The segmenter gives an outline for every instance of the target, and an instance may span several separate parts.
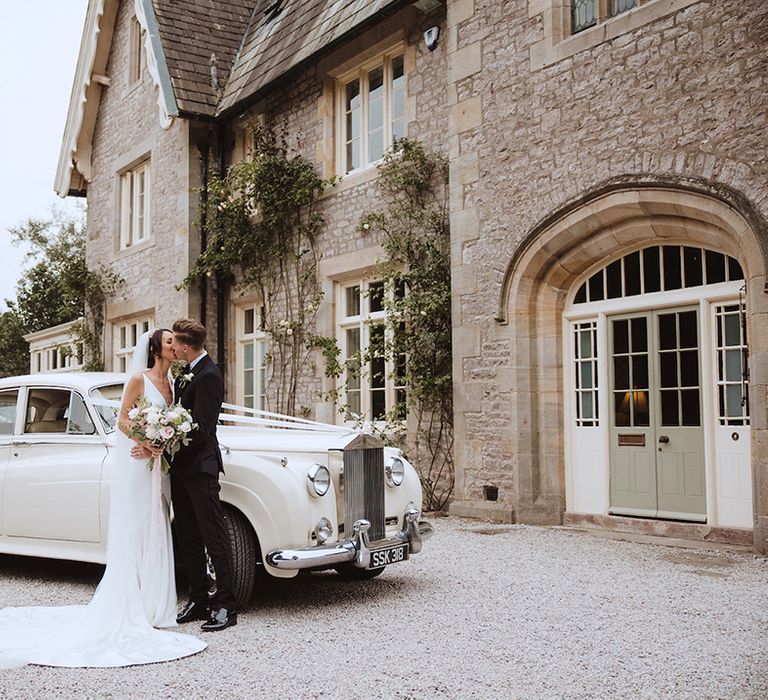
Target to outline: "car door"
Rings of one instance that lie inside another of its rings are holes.
[[[19,388],[13,388],[0,391],[0,485],[3,484],[8,462],[10,457],[17,418],[17,408],[19,392]],[[0,516],[0,534],[4,533],[2,518]]]
[[[97,542],[101,541],[100,494],[102,469],[107,450],[103,437],[98,432],[82,397],[75,391],[65,388],[29,387],[26,392],[24,420],[12,443],[3,484],[2,507],[5,536],[84,542]]]

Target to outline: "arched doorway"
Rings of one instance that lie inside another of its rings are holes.
[[[752,528],[752,488],[749,427],[748,352],[744,298],[745,284],[743,269],[736,258],[711,249],[669,240],[622,253],[587,273],[573,288],[566,302],[564,338],[565,377],[564,410],[565,427],[566,511],[577,513],[598,513],[706,523],[714,526]]]
[[[583,484],[574,483],[572,433],[575,427],[575,361],[571,349],[575,321],[595,324],[580,330],[594,331],[597,352],[602,348],[604,358],[577,358],[603,364],[603,382],[597,389],[603,392],[603,417],[610,417],[610,391],[609,364],[613,327],[607,322],[645,318],[650,363],[659,363],[658,355],[662,342],[658,324],[674,324],[678,334],[695,320],[699,369],[699,406],[701,422],[711,419],[691,451],[703,449],[705,462],[703,506],[658,504],[658,469],[655,476],[656,503],[637,507],[637,515],[713,523],[728,509],[715,499],[718,473],[714,471],[715,458],[749,461],[753,507],[723,522],[746,523],[751,516],[757,548],[768,549],[768,416],[763,406],[768,384],[768,303],[765,268],[768,257],[768,228],[753,208],[735,192],[709,189],[705,183],[630,183],[624,178],[565,206],[532,230],[515,252],[504,277],[497,316],[499,334],[515,348],[515,371],[509,385],[514,423],[510,440],[516,460],[517,518],[520,522],[557,523],[571,506],[606,515],[623,507],[611,505],[610,454],[611,429],[617,446],[623,425],[604,423],[605,434],[578,458],[605,475],[593,490],[590,502],[574,494]],[[582,304],[575,300],[581,286],[602,269],[604,290],[608,282],[608,267],[624,257],[655,248],[663,261],[665,247],[678,249],[684,275],[686,249],[699,250],[703,283],[707,278],[707,256],[721,256],[726,273],[722,282],[654,291],[635,294]],[[717,323],[731,324],[736,318],[750,340],[750,390],[754,398],[751,415],[740,425],[722,425],[728,439],[741,450],[749,441],[752,454],[726,457],[727,449],[715,450],[720,384],[711,382],[716,361],[737,346],[716,345]],[[653,364],[654,391],[678,391],[677,401],[689,400],[688,386],[661,386],[661,368]],[[660,436],[673,437],[655,428],[644,436],[646,447],[658,451]],[[677,344],[674,349],[678,365],[690,348]],[[740,267],[743,280],[729,273],[729,265]],[[748,490],[741,488],[736,501],[748,501]],[[578,306],[589,311],[582,318]],[[661,415],[660,405],[652,409]]]

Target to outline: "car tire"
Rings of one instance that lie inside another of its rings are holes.
[[[224,503],[224,513],[231,547],[234,570],[233,592],[235,597],[238,609],[244,608],[250,601],[254,591],[259,550],[255,534],[248,520],[236,509]]]
[[[361,581],[370,580],[382,574],[386,567],[381,567],[373,569],[363,569],[349,564],[336,567],[336,572],[343,580],[352,581]]]

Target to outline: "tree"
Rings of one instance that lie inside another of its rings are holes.
[[[23,225],[10,229],[11,238],[16,243],[27,243],[30,247],[25,259],[32,264],[18,283],[16,300],[6,302],[20,323],[19,334],[33,332],[82,318],[72,329],[72,339],[83,344],[86,358],[84,368],[88,370],[102,370],[101,341],[106,295],[114,291],[123,281],[103,265],[96,270],[89,270],[86,263],[86,235],[84,214],[82,210],[74,216],[55,211],[49,219],[30,219]]]
[[[29,244],[29,251],[26,256],[27,260],[34,263],[17,284],[17,298],[13,305],[27,333],[75,320],[84,314],[84,302],[88,280],[88,272],[85,260],[85,225],[82,216],[76,218],[54,213],[53,217],[46,220],[30,219],[23,225],[9,229],[13,241]]]
[[[11,310],[0,313],[0,377],[10,376],[29,373],[29,346],[23,338],[24,334],[21,321],[17,313]]]

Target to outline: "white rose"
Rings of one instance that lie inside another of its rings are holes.
[[[160,435],[160,431],[156,428],[152,426],[148,426],[146,430],[146,435],[147,439],[152,440],[156,440]]]
[[[187,421],[185,421],[179,425],[179,430],[185,433],[189,433],[192,429],[191,424]]]
[[[160,431],[161,437],[165,440],[169,440],[174,436],[175,432],[174,428],[170,426],[164,426]]]
[[[136,407],[128,411],[128,415],[129,419],[133,420],[137,419],[140,413],[140,409]]]

